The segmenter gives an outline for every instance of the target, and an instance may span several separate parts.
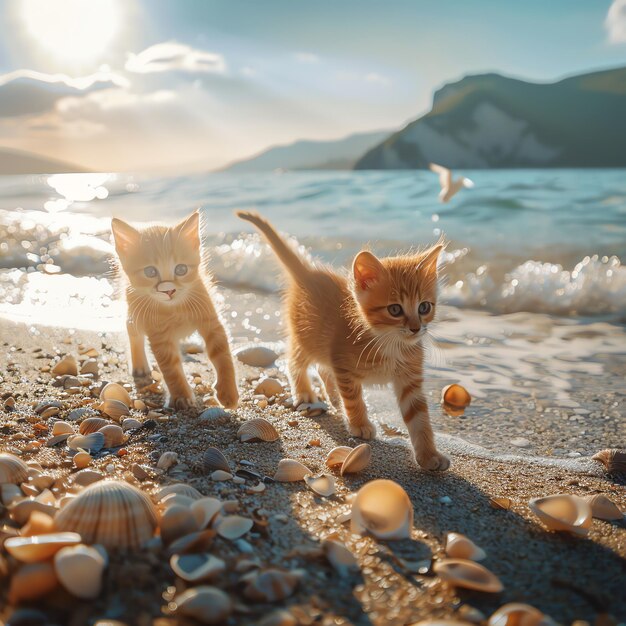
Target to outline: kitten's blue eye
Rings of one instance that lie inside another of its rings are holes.
[[[187,265],[183,264],[178,264],[175,268],[175,274],[178,276],[183,276],[187,273],[188,269]]]
[[[399,317],[403,315],[403,309],[401,305],[399,304],[392,304],[387,307],[387,309],[391,316],[395,317]]]
[[[424,301],[426,302],[421,302],[418,308],[418,313],[421,315],[425,315],[429,314],[432,308],[432,304],[429,302]]]
[[[144,268],[144,272],[145,276],[149,278],[153,278],[157,276],[158,272],[155,266],[146,266],[148,267]]]

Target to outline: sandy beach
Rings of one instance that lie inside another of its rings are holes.
[[[278,401],[268,404],[253,393],[256,379],[273,375],[287,385],[281,368],[256,368],[237,363],[242,400],[238,409],[216,419],[199,419],[213,374],[203,354],[187,354],[184,371],[197,383],[198,408],[185,413],[161,410],[162,395],[138,396],[154,405],[151,419],[144,412],[132,410],[133,417],[154,427],[135,430],[124,447],[128,453],[124,457],[103,449],[89,466],[107,478],[128,479],[151,496],[162,486],[182,481],[206,495],[239,502],[239,515],[257,519],[252,531],[236,542],[216,537],[210,552],[227,563],[226,571],[211,583],[228,593],[235,605],[227,624],[409,624],[427,619],[452,618],[480,623],[506,602],[528,602],[563,625],[578,620],[603,625],[625,620],[626,524],[595,519],[586,538],[547,531],[527,505],[530,498],[560,493],[584,496],[603,493],[626,510],[623,476],[607,476],[601,463],[572,459],[571,465],[512,458],[500,461],[452,450],[452,469],[442,474],[430,474],[416,469],[408,448],[397,441],[405,436],[390,430],[372,443],[372,461],[362,472],[337,478],[335,495],[325,498],[317,495],[303,483],[268,483],[262,494],[250,490],[257,480],[214,482],[203,467],[202,455],[210,445],[221,449],[233,469],[245,468],[272,477],[281,458],[297,459],[315,472],[323,471],[325,457],[334,446],[360,444],[349,436],[340,417],[331,412],[314,418],[295,412]],[[98,382],[132,383],[127,367],[124,335],[26,325],[2,321],[2,403],[13,396],[15,408],[2,410],[0,451],[18,454],[24,461],[40,463],[46,475],[61,479],[75,472],[65,447],[45,447],[54,421],[67,418],[72,409],[97,401],[86,386],[75,396],[52,384],[54,377],[44,371],[64,354],[79,355],[79,346],[97,349]],[[44,597],[15,606],[8,604],[8,589],[19,564],[5,553],[0,558],[2,620],[12,625],[28,606],[42,615],[28,623],[84,625],[107,619],[129,624],[157,624],[194,623],[176,615],[174,599],[186,586],[169,567],[169,554],[157,536],[142,551],[110,551],[102,593],[93,601],[78,601],[60,587]],[[412,539],[386,542],[353,534],[337,517],[350,509],[349,497],[368,481],[380,478],[393,479],[407,491],[415,511]],[[496,595],[455,589],[431,571],[431,559],[442,559],[446,532],[462,532],[488,553],[484,565],[499,577],[505,589]],[[300,572],[300,583],[291,596],[273,603],[253,602],[242,596],[241,558]],[[319,542],[334,532],[358,560],[359,572],[340,575],[325,558]],[[262,416],[275,426],[280,436],[275,442],[241,443],[236,434],[243,421]],[[32,409],[43,399],[55,399],[62,403],[59,414],[43,420]],[[176,452],[179,462],[167,471],[156,469],[157,460],[166,451]],[[511,498],[510,510],[495,510],[488,501],[496,495]],[[476,399],[471,408],[478,413],[489,414],[491,399]],[[145,480],[136,480],[132,469],[136,464],[146,468]],[[1,507],[3,525],[11,527],[10,508]],[[284,621],[261,621],[271,615]],[[282,608],[291,615],[272,613]]]

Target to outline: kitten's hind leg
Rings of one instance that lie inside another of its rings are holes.
[[[140,383],[150,384],[151,380],[151,370],[146,356],[145,347],[145,335],[139,331],[133,323],[129,321],[127,323],[127,331],[130,345],[132,374],[135,379]]]
[[[185,376],[182,364],[181,354],[178,343],[174,341],[168,341],[161,338],[157,339],[149,338],[153,352],[162,374],[170,396],[168,403],[170,407],[183,410],[190,408],[195,405],[196,401],[194,393]]]
[[[362,386],[360,381],[354,379],[354,375],[349,371],[335,369],[335,377],[339,391],[341,395],[348,423],[349,432],[353,435],[365,439],[370,439],[374,437],[376,433],[376,429],[367,416],[367,408],[363,399]]]
[[[335,409],[341,410],[342,406],[341,396],[332,369],[325,366],[319,365],[318,370],[319,375],[324,385],[328,399]]]
[[[289,356],[288,371],[292,393],[294,400],[294,406],[296,407],[304,403],[313,403],[317,402],[317,396],[312,386],[307,370],[310,363],[310,359],[300,347],[292,343]]]
[[[236,408],[239,401],[239,394],[236,382],[235,372],[232,358],[226,333],[222,325],[218,324],[209,332],[203,333],[208,357],[212,363],[216,371],[217,379],[215,387],[218,399],[223,406],[227,408]]]

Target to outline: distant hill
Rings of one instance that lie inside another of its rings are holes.
[[[494,73],[467,77],[446,85],[434,94],[431,111],[367,151],[356,163],[355,169],[403,169],[426,168],[431,161],[453,168],[564,167],[626,167],[626,67],[571,77],[551,84],[540,84],[504,77]]]
[[[339,140],[319,141],[300,140],[288,145],[272,147],[251,158],[239,161],[226,167],[223,171],[240,173],[270,171],[277,169],[292,170],[315,169],[352,169],[357,159],[367,150],[389,136],[392,131],[377,131],[366,133],[354,134]]]
[[[0,175],[48,174],[69,172],[74,173],[87,172],[87,169],[72,164],[31,153],[7,149],[0,148]]]

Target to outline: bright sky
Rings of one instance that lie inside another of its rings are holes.
[[[99,170],[158,170],[171,173],[215,168],[273,145],[300,139],[332,139],[360,131],[398,128],[428,109],[434,88],[467,74],[494,71],[531,80],[550,81],[567,75],[626,64],[626,0],[472,0],[317,0],[19,0],[0,0],[0,146],[35,152]]]

